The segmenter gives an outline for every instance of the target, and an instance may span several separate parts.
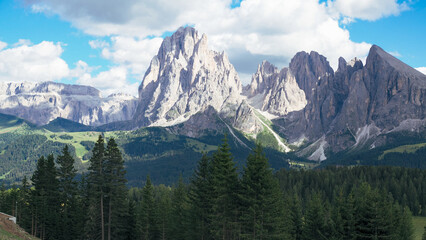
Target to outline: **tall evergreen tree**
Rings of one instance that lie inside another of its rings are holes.
[[[193,175],[191,179],[190,189],[189,194],[190,208],[190,213],[192,221],[190,225],[190,237],[193,239],[200,239],[202,240],[211,239],[210,232],[210,225],[211,219],[210,219],[212,207],[213,191],[211,175],[210,170],[210,158],[205,154],[203,154]]]
[[[60,232],[59,237],[64,240],[73,239],[77,239],[80,234],[81,230],[76,227],[82,227],[77,223],[80,222],[78,212],[78,202],[77,197],[78,191],[78,187],[77,183],[75,179],[77,170],[74,167],[75,160],[71,155],[69,151],[68,144],[62,149],[62,155],[57,157],[59,183],[60,213]]]
[[[178,185],[174,189],[172,195],[172,199],[171,203],[172,207],[171,216],[171,230],[172,234],[171,239],[187,239],[186,232],[188,227],[187,220],[188,216],[187,215],[189,207],[188,202],[187,192],[184,184],[182,176],[179,177]]]
[[[92,151],[92,156],[89,161],[90,165],[88,169],[88,175],[87,179],[88,183],[87,191],[89,204],[88,209],[87,219],[86,226],[86,238],[96,240],[98,239],[105,240],[104,208],[105,188],[105,168],[104,164],[105,160],[105,145],[103,137],[99,135],[98,139]]]
[[[105,217],[107,220],[107,240],[116,239],[125,239],[127,232],[127,227],[122,219],[128,218],[127,211],[127,191],[125,175],[124,162],[120,151],[113,137],[108,141],[105,155],[104,170],[104,176],[106,207],[106,212]]]
[[[304,227],[303,228],[303,239],[307,240],[316,239],[327,239],[326,234],[326,226],[325,215],[324,211],[325,211],[321,198],[320,194],[314,194],[309,202],[306,210]]]
[[[241,183],[242,187],[242,191],[241,195],[243,204],[241,217],[242,221],[242,237],[245,239],[287,239],[291,236],[285,234],[283,223],[284,222],[283,215],[284,206],[283,201],[283,197],[278,185],[278,181],[273,175],[272,171],[269,167],[268,161],[263,152],[261,145],[257,144],[253,153],[248,156]]]
[[[158,239],[156,219],[156,209],[154,197],[154,189],[151,182],[149,174],[146,179],[146,183],[142,191],[142,201],[141,201],[138,209],[137,224],[139,236],[138,238],[144,240],[149,240]]]
[[[210,227],[211,232],[216,239],[236,239],[239,234],[240,229],[239,222],[239,191],[240,189],[238,176],[229,145],[226,136],[225,137],[222,144],[214,154],[211,164],[211,178],[213,190],[212,220]]]

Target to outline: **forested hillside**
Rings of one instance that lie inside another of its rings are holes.
[[[201,155],[196,168],[187,183],[182,177],[171,186],[153,184],[149,176],[142,181],[143,188],[126,188],[126,174],[123,157],[114,138],[106,140],[100,135],[91,150],[88,172],[78,181],[74,165],[75,159],[70,152],[68,146],[64,147],[57,158],[52,155],[39,157],[37,167],[30,180],[25,178],[21,185],[7,189],[4,185],[0,192],[0,211],[18,216],[18,223],[30,233],[42,239],[307,239],[413,239],[412,215],[425,215],[424,208],[426,192],[426,170],[392,167],[352,167],[328,168],[320,170],[282,170],[274,174],[259,144],[247,158],[242,172],[238,173],[236,163],[226,137],[212,155]]]

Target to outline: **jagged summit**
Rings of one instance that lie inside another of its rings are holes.
[[[150,65],[139,88],[139,106],[134,118],[138,126],[157,125],[168,125],[183,121],[199,111],[211,106],[219,112],[223,112],[232,105],[238,105],[241,101],[241,83],[237,73],[225,53],[219,53],[208,49],[207,38],[204,34],[200,37],[197,31],[191,27],[180,28],[171,36],[165,38],[157,54],[152,60]]]
[[[366,67],[370,68],[371,71],[376,71],[375,67],[379,64],[386,64],[397,71],[403,73],[414,76],[419,78],[426,79],[426,75],[422,74],[422,73],[406,64],[390,54],[384,51],[383,49],[376,45],[373,45],[370,49],[367,59],[366,63]]]

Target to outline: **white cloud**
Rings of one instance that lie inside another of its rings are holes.
[[[36,10],[51,14],[57,14],[88,34],[99,36],[111,36],[111,47],[102,42],[91,42],[91,47],[102,48],[102,56],[130,69],[131,73],[138,74],[144,72],[148,66],[149,61],[157,52],[160,38],[149,39],[148,36],[160,36],[166,31],[174,31],[180,26],[190,24],[201,32],[206,33],[209,38],[209,42],[214,49],[227,52],[231,61],[236,67],[238,71],[247,74],[253,73],[260,62],[266,59],[281,67],[287,64],[297,51],[309,51],[314,50],[326,56],[335,69],[338,57],[342,56],[348,59],[355,57],[363,58],[367,53],[371,44],[363,43],[356,43],[350,40],[350,33],[339,25],[340,12],[335,9],[343,10],[346,5],[342,5],[339,0],[331,2],[327,5],[316,0],[295,1],[291,0],[244,0],[238,8],[230,9],[231,0],[212,0],[208,1],[190,0],[125,0],[121,1],[109,0],[102,1],[92,0],[45,0],[37,1],[27,0]],[[373,0],[378,2],[387,0]],[[347,22],[352,20],[347,18]]]
[[[116,36],[111,38],[112,45],[103,47],[102,53],[102,57],[103,57],[129,69],[132,74],[138,74],[142,80],[143,75],[148,67],[151,60],[154,55],[156,55],[161,44],[163,39],[161,38],[156,38],[150,39],[146,38],[141,40],[133,37]]]
[[[66,62],[61,57],[63,50],[60,44],[46,41],[40,43],[32,46],[28,41],[22,41],[20,40],[17,45],[15,43],[12,48],[5,48],[6,45],[0,43],[0,53],[0,81],[15,82],[31,81],[34,82],[59,80],[69,75],[70,71]]]
[[[77,83],[82,85],[86,85],[94,87],[100,90],[103,96],[105,97],[113,93],[117,93],[121,92],[126,93],[137,96],[138,87],[139,83],[129,83],[127,79],[127,69],[124,67],[113,67],[106,71],[101,72],[95,76],[91,76],[90,70],[84,62],[80,62],[78,67],[80,72],[79,73],[80,77],[77,79]]]
[[[426,75],[426,67],[417,67],[419,68],[414,68],[417,70],[422,73]]]
[[[8,44],[4,42],[0,41],[0,51],[5,48],[6,48]]]
[[[398,3],[398,0],[330,0],[326,3],[330,6],[329,7],[333,8],[342,15],[354,19],[358,19],[374,21],[375,20],[392,15],[397,15],[401,12],[409,9],[407,2]]]

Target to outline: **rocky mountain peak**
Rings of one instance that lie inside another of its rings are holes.
[[[373,45],[370,49],[369,53],[367,57],[366,64],[367,70],[368,68],[370,72],[382,70],[384,68],[389,67],[401,73],[421,78],[425,78],[425,75],[416,70],[385,51],[377,45]]]
[[[212,106],[216,111],[220,112],[225,108],[233,104],[238,104],[242,101],[240,95],[242,86],[237,73],[225,53],[219,53],[208,49],[208,41],[206,35],[199,36],[198,32],[193,27],[185,27],[177,30],[172,36],[165,38],[157,54],[152,60],[150,65],[139,88],[139,105],[134,120],[141,126],[156,124],[164,125],[173,124],[184,121],[194,114],[204,109],[208,106]]]
[[[318,81],[321,77],[334,74],[334,72],[326,58],[314,51],[311,51],[309,54],[303,51],[297,53],[292,59],[289,65],[290,70],[295,77],[298,84],[301,89],[304,90],[306,97],[309,101],[312,97],[312,92],[316,85]]]

